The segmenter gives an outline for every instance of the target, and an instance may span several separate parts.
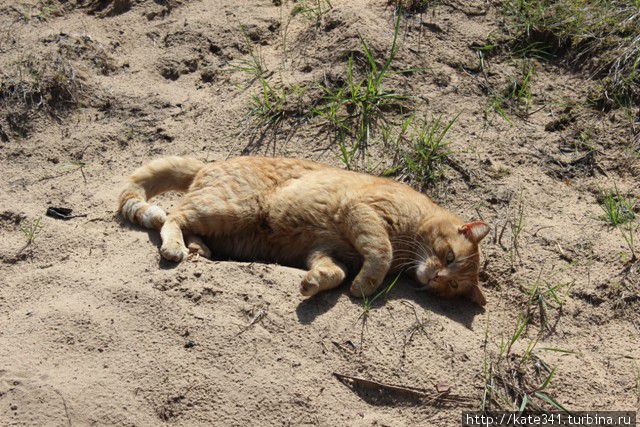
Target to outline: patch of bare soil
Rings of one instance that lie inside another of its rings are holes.
[[[638,201],[640,172],[635,112],[616,108],[603,114],[584,102],[595,83],[584,73],[539,58],[523,62],[505,55],[482,55],[482,49],[499,29],[499,11],[488,2],[435,2],[425,11],[402,15],[397,36],[397,51],[383,89],[406,95],[401,106],[383,107],[368,144],[370,156],[350,166],[383,174],[395,162],[382,128],[394,136],[406,117],[457,119],[446,134],[449,155],[423,191],[463,217],[488,221],[494,229],[483,245],[482,285],[489,301],[484,311],[463,300],[443,301],[416,291],[405,278],[368,310],[342,288],[304,301],[297,290],[304,272],[276,265],[195,259],[176,266],[159,259],[159,235],[126,225],[113,215],[123,177],[148,160],[163,155],[189,155],[211,161],[242,154],[284,155],[341,165],[340,137],[349,138],[318,112],[326,106],[327,88],[335,92],[348,83],[349,62],[358,80],[372,67],[363,48],[363,40],[381,68],[392,49],[396,9],[385,1],[360,0],[323,2],[188,0],[21,0],[0,5],[0,424],[7,425],[212,425],[457,425],[462,410],[519,406],[525,394],[538,408],[553,409],[546,396],[570,409],[639,409],[640,271],[630,252],[639,250],[637,229],[610,226],[603,218],[603,192],[614,189],[626,200]],[[48,207],[72,207],[75,217],[64,221],[44,215]],[[414,174],[394,175],[418,186]],[[160,203],[170,209],[175,198],[165,197]]]

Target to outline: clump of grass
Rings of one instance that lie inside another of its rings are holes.
[[[254,45],[245,28],[241,26],[240,30],[244,39],[245,48],[248,53],[246,57],[228,64],[227,71],[243,73],[248,76],[241,89],[246,90],[255,83],[259,83],[259,90],[251,96],[248,107],[248,113],[239,121],[243,123],[248,119],[252,122],[252,126],[245,128],[256,131],[262,136],[270,129],[276,128],[288,117],[301,117],[307,114],[307,107],[305,107],[303,97],[305,89],[298,85],[288,86],[270,81],[274,73],[267,68],[259,45]]]
[[[618,190],[617,186],[614,186],[614,190],[605,191],[602,195],[601,207],[604,212],[603,219],[610,225],[616,227],[620,225],[635,220],[635,214],[634,209],[638,202],[639,201],[622,196]]]
[[[526,316],[518,316],[513,332],[507,338],[501,337],[497,354],[491,354],[488,348],[488,325],[485,334],[485,355],[483,363],[483,372],[484,388],[480,410],[485,411],[491,410],[526,411],[541,411],[556,410],[567,412],[566,408],[551,395],[548,390],[557,372],[557,368],[552,367],[544,361],[540,355],[540,351],[550,351],[566,353],[573,353],[572,351],[555,348],[544,348],[538,347],[538,338],[530,340],[522,353],[516,353],[514,347],[517,342],[524,339],[524,333],[528,324]]]
[[[20,19],[26,23],[30,22],[34,20],[45,22],[54,17],[61,16],[64,12],[64,6],[57,0],[41,0],[33,6],[23,6],[24,9],[20,10]]]
[[[361,148],[359,143],[354,143],[350,140],[348,140],[345,132],[340,131],[336,133],[336,145],[338,146],[339,152],[338,156],[340,161],[344,164],[347,169],[352,169],[358,155],[361,154],[360,150]]]
[[[520,192],[515,203],[511,207],[506,219],[497,237],[497,242],[504,251],[508,252],[512,271],[515,271],[516,262],[521,258],[520,253],[520,237],[525,225],[525,213],[524,215],[525,202],[524,197],[522,192]],[[510,232],[510,239],[508,245],[503,244],[503,238],[507,228]]]
[[[28,108],[41,108],[49,112],[65,110],[77,105],[79,100],[79,95],[82,85],[76,71],[69,62],[59,57],[39,60],[31,55],[16,64],[14,73],[4,78],[0,85],[0,102],[17,101],[24,103]]]
[[[531,57],[554,58],[562,57],[572,64],[588,70],[594,75],[602,79],[599,93],[591,97],[592,103],[601,108],[608,108],[614,106],[628,106],[640,99],[640,76],[637,71],[640,60],[640,0],[509,0],[504,2],[501,10],[505,18],[505,31],[508,37],[511,50],[517,54]]]
[[[21,224],[20,229],[26,237],[27,241],[25,247],[33,244],[36,238],[41,231],[43,227],[41,223],[41,217],[40,217],[28,223]]]
[[[560,292],[563,288],[571,286],[573,282],[550,283],[549,281],[542,279],[542,270],[537,279],[527,291],[527,295],[528,299],[526,303],[525,314],[528,324],[531,324],[535,319],[539,321],[540,332],[544,334],[553,332],[558,321],[563,312],[563,301]],[[555,312],[555,319],[552,319],[552,312]]]
[[[524,62],[517,75],[509,77],[509,83],[499,90],[488,87],[490,95],[490,104],[489,109],[498,114],[506,121],[510,123],[509,114],[513,114],[522,118],[527,116],[532,100],[531,82],[535,69],[529,62]]]
[[[301,115],[303,111],[303,107],[301,103],[301,97],[303,93],[303,89],[298,86],[288,87],[271,85],[264,77],[260,77],[261,88],[260,92],[252,96],[250,104],[248,116],[253,118],[256,125],[273,127],[279,124],[288,116]]]
[[[456,121],[459,115],[448,121],[443,120],[441,115],[430,120],[416,120],[413,115],[403,121],[398,135],[393,138],[390,137],[390,131],[386,128],[382,139],[388,145],[392,145],[395,152],[392,167],[385,171],[383,175],[397,175],[399,179],[411,182],[422,188],[437,183],[443,177],[444,167],[452,152],[449,147],[449,142],[446,138],[447,133]]]
[[[635,262],[637,258],[636,252],[637,234],[640,227],[636,222],[636,215],[635,210],[638,203],[638,199],[623,196],[619,191],[617,185],[614,184],[614,190],[602,191],[600,205],[603,211],[602,219],[607,222],[610,226],[617,228],[621,234],[630,253],[629,262]]]
[[[291,16],[295,16],[299,15],[302,16],[314,24],[316,28],[320,27],[325,16],[332,8],[332,3],[328,0],[298,0],[291,11]]]
[[[323,86],[324,96],[323,102],[313,109],[313,114],[324,118],[335,129],[343,161],[348,168],[352,168],[352,162],[358,154],[364,157],[373,135],[379,124],[386,122],[385,114],[393,110],[402,112],[406,95],[387,90],[385,84],[392,72],[390,68],[398,49],[397,42],[400,18],[399,15],[395,24],[393,40],[388,58],[379,66],[366,41],[360,36],[361,47],[366,60],[363,78],[357,78],[353,54],[348,59],[346,80],[344,84],[338,87]]]
[[[227,67],[227,71],[241,72],[245,74],[249,77],[249,81],[246,85],[247,88],[260,79],[268,78],[272,73],[269,72],[265,63],[260,46],[253,44],[244,26],[240,26],[240,30],[244,43],[244,47],[249,54],[248,56],[228,63]]]
[[[267,74],[267,70],[261,55],[258,50],[252,52],[249,58],[244,58],[234,62],[229,63],[228,67],[232,70],[242,72],[248,74],[250,77],[250,81],[251,83],[264,76]]]
[[[636,245],[638,232],[640,229],[640,225],[638,225],[633,222],[628,223],[623,225],[619,225],[618,228],[629,250],[630,254],[628,261],[631,263],[637,261]]]
[[[15,64],[10,71],[1,77],[0,84],[0,105],[6,112],[5,118],[12,132],[23,137],[27,135],[30,128],[30,122],[36,112],[43,112],[48,115],[56,118],[76,107],[80,104],[84,86],[74,67],[60,56],[40,58],[29,56]]]
[[[252,96],[250,106],[249,116],[255,117],[258,122],[268,124],[276,124],[280,122],[284,116],[284,106],[286,102],[286,93],[284,89],[277,90],[270,85],[265,78],[260,79],[262,87],[260,92]]]
[[[431,7],[442,3],[442,0],[388,0],[387,4],[395,6],[396,10],[403,11],[409,13],[423,13]]]

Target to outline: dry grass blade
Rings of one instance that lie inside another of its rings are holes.
[[[442,391],[432,391],[416,387],[400,385],[388,384],[342,374],[334,372],[333,374],[337,379],[348,387],[355,391],[374,392],[378,396],[367,396],[369,399],[377,397],[382,398],[382,400],[411,400],[422,403],[426,403],[438,406],[443,405],[471,406],[472,402],[470,398],[463,396],[451,394],[449,389]],[[365,398],[362,394],[358,393],[361,397]]]
[[[236,335],[237,336],[241,335],[249,329],[254,325],[262,320],[267,314],[267,310],[264,308],[259,308],[255,313],[249,322],[249,324],[242,328]]]

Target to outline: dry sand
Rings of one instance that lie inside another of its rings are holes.
[[[399,425],[456,426],[462,410],[479,408],[484,388],[483,363],[487,354],[494,358],[501,336],[510,336],[527,300],[526,291],[539,277],[551,284],[568,283],[561,290],[562,310],[548,309],[553,331],[543,334],[538,346],[568,349],[573,353],[539,352],[557,371],[548,392],[570,409],[639,409],[639,266],[625,263],[626,242],[602,221],[597,191],[614,184],[638,197],[638,160],[628,153],[631,131],[620,110],[604,114],[580,108],[568,127],[547,131],[572,100],[581,99],[592,83],[583,76],[548,64],[537,64],[533,85],[535,114],[508,123],[487,108],[478,58],[472,47],[497,29],[495,9],[482,2],[447,2],[431,12],[402,20],[397,68],[426,67],[427,71],[395,78],[393,85],[416,96],[418,112],[460,117],[449,134],[455,159],[472,175],[467,180],[452,168],[440,185],[426,191],[449,208],[470,219],[482,217],[500,232],[523,198],[525,227],[519,239],[520,254],[512,264],[510,255],[492,235],[484,242],[486,311],[462,300],[442,301],[413,290],[407,280],[398,284],[385,300],[376,301],[363,327],[362,302],[349,297],[346,286],[306,301],[297,293],[302,271],[280,266],[199,259],[175,265],[160,260],[158,234],[123,224],[113,213],[124,176],[149,159],[174,153],[213,161],[241,154],[285,155],[340,164],[330,137],[309,120],[287,120],[279,129],[260,134],[243,118],[259,85],[228,65],[251,58],[241,26],[269,70],[271,81],[310,87],[308,102],[318,101],[317,84],[344,75],[347,55],[360,49],[359,31],[378,55],[385,55],[393,36],[393,8],[381,1],[337,0],[318,26],[299,15],[289,20],[290,2],[279,6],[270,1],[172,0],[70,1],[55,9],[56,1],[17,0],[0,4],[0,79],[13,74],[19,61],[64,57],[76,69],[81,100],[69,110],[23,116],[28,129],[8,129],[9,109],[2,112],[0,151],[0,425]],[[469,399],[467,404],[433,405],[354,391],[335,379],[334,372],[390,383],[435,390],[437,384]],[[599,148],[595,164],[572,162],[585,154],[562,148],[584,131]],[[67,206],[86,216],[64,221],[44,216],[47,206]],[[494,60],[488,78],[497,81],[515,69],[509,60]],[[516,346],[519,355],[542,328],[536,317]],[[41,216],[41,229],[28,247],[22,228]],[[512,231],[507,227],[500,241],[508,250]],[[159,202],[170,209],[174,196]]]

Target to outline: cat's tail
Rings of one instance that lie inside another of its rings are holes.
[[[182,192],[187,191],[195,176],[205,164],[197,159],[173,156],[154,160],[136,170],[130,177],[126,186],[120,195],[118,212],[125,218],[131,222],[150,229],[160,229],[165,222],[166,214],[163,209],[156,205],[146,202],[153,197],[168,191],[177,191]]]

